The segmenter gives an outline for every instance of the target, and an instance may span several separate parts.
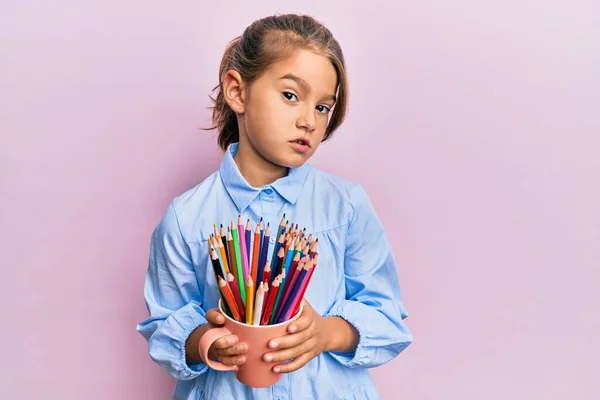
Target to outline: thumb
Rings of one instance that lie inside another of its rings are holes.
[[[225,321],[224,317],[218,309],[215,308],[208,311],[205,316],[208,322],[214,325],[223,325]]]

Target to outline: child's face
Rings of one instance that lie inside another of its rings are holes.
[[[307,50],[298,50],[287,58],[276,63],[251,84],[245,103],[243,117],[243,128],[254,149],[266,160],[276,165],[288,167],[298,167],[307,161],[314,153],[320,144],[326,130],[331,110],[334,104],[337,84],[337,76],[334,66],[326,57]]]

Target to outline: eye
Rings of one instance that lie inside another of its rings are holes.
[[[297,101],[298,99],[296,95],[290,92],[286,91],[285,91],[282,93],[285,98],[290,101]]]
[[[330,108],[324,105],[319,105],[315,108],[321,113],[328,114],[331,110]]]

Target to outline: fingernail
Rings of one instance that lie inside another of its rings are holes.
[[[272,355],[268,354],[267,353],[264,357],[264,359],[267,363],[268,362],[272,361]]]
[[[270,342],[270,346],[273,350],[274,349],[278,348],[278,342],[276,341],[272,341]]]
[[[292,325],[291,327],[290,325],[289,332],[294,333],[297,329],[298,328],[294,325]]]
[[[273,371],[276,373],[279,373],[280,371],[280,369],[276,367],[275,367]]]

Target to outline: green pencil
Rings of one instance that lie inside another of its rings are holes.
[[[240,294],[243,302],[246,304],[245,280],[243,275],[243,271],[241,255],[239,239],[238,233],[233,222],[231,224],[231,230],[234,247],[234,251],[236,260],[237,282],[239,287]]]

